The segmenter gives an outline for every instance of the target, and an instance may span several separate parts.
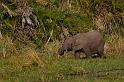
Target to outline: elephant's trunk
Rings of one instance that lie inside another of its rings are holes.
[[[58,53],[60,56],[64,55],[64,51],[66,51],[61,47],[60,49],[59,47]]]

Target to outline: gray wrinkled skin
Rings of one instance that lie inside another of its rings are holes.
[[[104,47],[105,41],[103,39],[102,34],[101,36],[100,32],[94,31],[89,31],[91,32],[84,33],[80,33],[71,37],[67,37],[62,45],[62,47],[58,49],[58,53],[60,56],[64,55],[64,52],[67,51],[73,51],[76,58],[80,58],[80,55],[82,52],[85,53],[86,57],[91,58],[89,57],[93,57],[93,54],[97,54],[100,58],[103,57],[104,53]]]

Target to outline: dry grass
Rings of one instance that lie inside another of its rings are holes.
[[[109,55],[113,55],[111,54],[115,55],[113,54],[121,55],[119,54],[124,54],[124,38],[120,36],[116,35],[112,35],[111,38],[110,36],[106,42],[105,49],[105,53]]]
[[[4,38],[0,39],[0,56],[2,57],[6,57],[10,56],[14,54],[18,54],[17,50],[16,49],[15,45],[12,41],[11,38],[10,38],[6,36],[7,37],[2,37]]]
[[[109,55],[113,55],[118,54],[116,55],[124,54],[124,38],[118,35],[113,35],[108,37],[107,36],[105,47],[105,54]],[[0,56],[3,57],[8,57],[13,55],[16,54],[16,55],[20,53],[19,50],[15,49],[19,46],[17,45],[18,43],[16,45],[12,42],[11,38],[7,37],[3,37],[5,38],[0,39]],[[39,54],[34,48],[36,47],[35,46],[31,47],[25,47],[24,49],[20,49],[21,52],[24,52],[20,54],[24,54],[22,55],[26,56],[28,57],[25,59],[29,60],[32,60],[39,64],[40,64],[41,61],[40,60],[38,56]],[[43,50],[41,50],[42,52],[42,54],[51,54],[53,56],[57,57],[57,52],[59,47],[61,47],[61,42],[57,40],[53,42],[50,42],[46,45],[45,46]]]
[[[6,37],[2,37],[4,38],[0,39],[0,58],[6,58],[7,59],[11,57],[12,56],[13,57],[14,55],[16,59],[17,57],[17,61],[21,62],[20,63],[19,66],[20,68],[31,67],[35,65],[35,66],[39,67],[43,67],[44,65],[44,63],[40,60],[43,58],[39,58],[38,53],[34,48],[28,47],[21,47],[19,46],[22,44],[14,44],[11,39],[12,38]],[[17,48],[19,49],[16,48],[19,47],[21,48]]]
[[[40,67],[44,67],[44,64],[42,60],[41,59],[43,58],[39,58],[38,53],[37,51],[36,53],[36,50],[32,48],[28,47],[26,49],[25,47],[23,54],[22,52],[23,58],[23,60],[24,64],[23,62],[22,67],[25,67],[23,68],[28,67],[35,66]]]
[[[58,48],[61,47],[61,43],[60,42],[56,40],[56,41],[48,43],[49,44],[45,45],[44,52],[47,53],[53,54],[55,57],[57,54]]]

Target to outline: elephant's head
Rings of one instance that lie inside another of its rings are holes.
[[[73,39],[72,37],[68,37],[68,39],[67,37],[63,43],[61,48],[59,48],[58,53],[60,56],[64,55],[64,51],[72,51],[72,47]]]

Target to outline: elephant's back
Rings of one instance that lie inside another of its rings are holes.
[[[83,34],[87,37],[102,37],[101,33],[97,31],[91,31]]]
[[[76,44],[77,44],[83,47],[89,47],[91,51],[92,50],[93,51],[97,50],[97,49],[101,43],[105,43],[104,42],[103,38],[100,32],[96,31],[92,31],[85,33],[81,33],[76,36]]]
[[[75,39],[83,39],[80,41],[86,41],[84,40],[89,41],[96,41],[94,42],[101,40],[103,40],[103,38],[100,32],[96,31],[89,31],[91,32],[84,33],[80,33],[74,36]]]

